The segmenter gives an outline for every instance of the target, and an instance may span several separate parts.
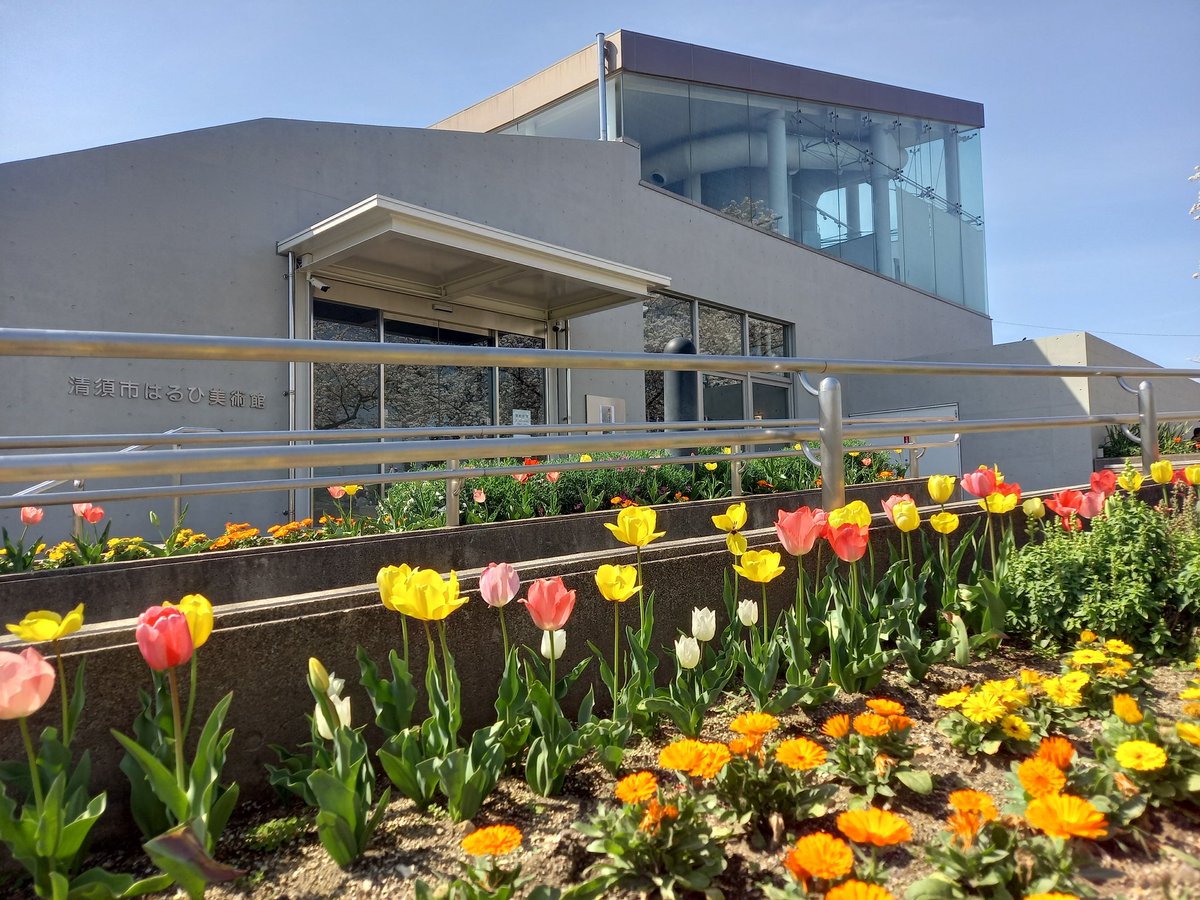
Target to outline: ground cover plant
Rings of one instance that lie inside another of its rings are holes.
[[[912,496],[892,496],[883,507],[903,538],[885,562],[866,552],[873,516],[860,501],[835,510],[781,510],[776,528],[781,550],[745,546],[745,506],[736,503],[712,519],[730,554],[730,571],[670,647],[652,646],[655,597],[641,564],[642,549],[664,536],[653,507],[626,505],[606,525],[615,543],[633,549],[635,566],[603,565],[594,573],[600,594],[613,608],[614,639],[567,672],[557,666],[571,633],[577,592],[560,577],[523,582],[514,566],[498,563],[483,574],[480,595],[500,619],[519,602],[543,636],[535,647],[499,641],[507,666],[496,691],[494,724],[463,732],[461,688],[446,636],[467,597],[456,576],[402,563],[379,571],[380,601],[400,617],[402,641],[383,666],[360,652],[360,679],[374,722],[352,722],[348,685],[313,658],[302,678],[314,700],[309,744],[279,750],[270,780],[309,809],[310,826],[285,847],[263,848],[263,836],[298,829],[259,820],[230,833],[238,786],[221,783],[222,762],[237,747],[222,726],[226,697],[198,733],[192,730],[198,652],[212,633],[212,609],[198,594],[144,612],[136,628],[137,643],[155,678],[123,746],[146,857],[112,855],[86,870],[86,833],[104,811],[103,795],[89,800],[87,757],[69,742],[84,707],[82,666],[70,691],[62,660],[51,666],[32,645],[56,642],[82,626],[84,611],[32,613],[8,628],[31,645],[18,654],[0,652],[0,718],[17,719],[29,757],[1,768],[0,837],[30,874],[32,892],[44,897],[133,897],[174,883],[191,896],[599,897],[603,896],[950,897],[1112,896],[1163,883],[1181,897],[1200,886],[1200,832],[1200,666],[1192,633],[1139,650],[1139,635],[1099,626],[1084,628],[1051,657],[1007,649],[1011,622],[1026,614],[1006,576],[1025,552],[1039,553],[1045,541],[1016,550],[1012,528],[1052,526],[1075,540],[1122,516],[1139,484],[1099,479],[1086,497],[1021,503],[1020,487],[983,467],[960,480],[986,513],[982,527],[966,531],[948,509],[945,477],[930,478],[926,519]],[[808,553],[827,554],[814,584],[799,578],[794,603],[771,622],[764,586]],[[1183,474],[1175,501],[1150,510],[1180,533],[1196,528],[1198,467]],[[62,724],[45,728],[36,748],[26,720],[57,702]],[[577,710],[563,700],[593,665],[600,675]],[[410,668],[410,637],[427,645],[423,682]],[[373,755],[364,736],[371,727],[387,738]],[[915,537],[935,548],[915,563]]]

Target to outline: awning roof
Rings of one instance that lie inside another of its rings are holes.
[[[542,320],[567,318],[617,306],[670,286],[670,278],[376,194],[277,244],[280,254],[295,253],[304,271],[372,284],[435,300],[453,301]]]

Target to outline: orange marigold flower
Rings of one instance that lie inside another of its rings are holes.
[[[520,846],[523,834],[516,827],[509,825],[495,825],[478,829],[462,839],[461,846],[464,851],[473,856],[501,856],[512,852]]]
[[[854,730],[865,737],[879,737],[888,734],[891,729],[888,719],[875,713],[863,713],[856,716],[853,721]]]
[[[1040,797],[1061,791],[1066,783],[1066,777],[1062,770],[1047,759],[1035,756],[1022,762],[1018,768],[1018,778],[1025,791],[1034,797]]]
[[[775,757],[782,764],[794,770],[804,771],[813,769],[823,764],[827,757],[827,750],[808,738],[800,737],[781,742],[775,749]]]
[[[1107,818],[1091,803],[1085,799],[1065,794],[1049,794],[1030,801],[1026,811],[1026,819],[1032,825],[1052,837],[1070,838],[1079,837],[1094,839],[1104,837],[1107,833]]]
[[[840,739],[845,737],[849,734],[850,728],[850,718],[848,714],[838,714],[828,718],[820,729],[823,734],[835,739]]]
[[[854,859],[852,850],[846,842],[828,833],[821,832],[801,837],[789,851],[785,859],[785,865],[794,877],[806,888],[809,878],[832,880],[843,877],[852,870]]]
[[[975,812],[980,814],[985,822],[995,820],[999,815],[993,798],[988,793],[966,789],[952,792],[948,798],[950,805],[954,810],[962,812]]]
[[[877,698],[866,701],[866,706],[871,710],[879,715],[888,717],[904,715],[905,710],[904,706],[900,703],[893,700],[882,698]]]
[[[662,804],[656,797],[648,802],[644,816],[639,825],[640,829],[651,834],[657,834],[663,820],[678,818],[678,807],[673,804]]]
[[[744,736],[754,736],[761,737],[774,730],[779,726],[779,720],[774,716],[767,713],[757,712],[747,712],[736,717],[730,724],[729,729]]]
[[[963,849],[969,849],[973,844],[976,836],[985,822],[979,811],[971,810],[962,811],[956,810],[947,819],[946,827],[960,843]]]
[[[650,799],[656,795],[658,787],[658,782],[654,775],[647,771],[641,771],[627,776],[617,783],[614,790],[616,797],[623,802],[633,804],[640,803]]]
[[[704,748],[704,744],[698,740],[690,739],[682,739],[669,744],[660,751],[658,765],[664,769],[688,773],[694,768]]]
[[[1137,701],[1130,694],[1118,693],[1112,699],[1113,711],[1116,716],[1127,724],[1138,724],[1142,722],[1144,717]]]
[[[893,733],[899,732],[912,727],[915,723],[913,719],[905,715],[896,715],[888,717],[889,727]]]
[[[826,893],[825,900],[894,900],[894,895],[884,888],[878,885],[851,879],[836,886]]]
[[[850,810],[840,814],[837,819],[837,827],[845,836],[856,843],[869,843],[879,847],[902,843],[912,839],[912,828],[908,822],[894,813],[874,807],[864,809]]]
[[[730,752],[724,744],[712,743],[704,746],[695,764],[689,774],[702,779],[711,779],[717,776],[731,758]]]
[[[730,741],[727,745],[728,749],[732,756],[747,757],[756,754],[761,750],[762,744],[762,737],[739,737]]]
[[[1200,703],[1193,702],[1183,704],[1182,711],[1185,716],[1196,718],[1200,718]]]
[[[1050,762],[1057,767],[1064,770],[1068,767],[1075,753],[1075,749],[1067,738],[1059,736],[1052,736],[1041,739],[1036,756]]]

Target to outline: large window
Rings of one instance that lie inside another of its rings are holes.
[[[643,302],[644,348],[646,352],[662,352],[674,338],[689,338],[701,354],[775,357],[787,355],[787,332],[785,324],[710,304],[664,295],[655,295]],[[706,372],[699,376],[700,415],[705,421],[791,418],[791,377],[767,373],[750,373],[748,381],[746,372]],[[646,421],[664,421],[664,372],[646,371]]]

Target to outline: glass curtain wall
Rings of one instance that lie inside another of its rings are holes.
[[[642,146],[642,179],[740,220],[980,312],[987,312],[980,145],[980,131],[948,123],[624,73],[609,78],[610,135],[631,137]],[[595,91],[588,88],[504,129],[506,133],[594,139],[597,134]]]

